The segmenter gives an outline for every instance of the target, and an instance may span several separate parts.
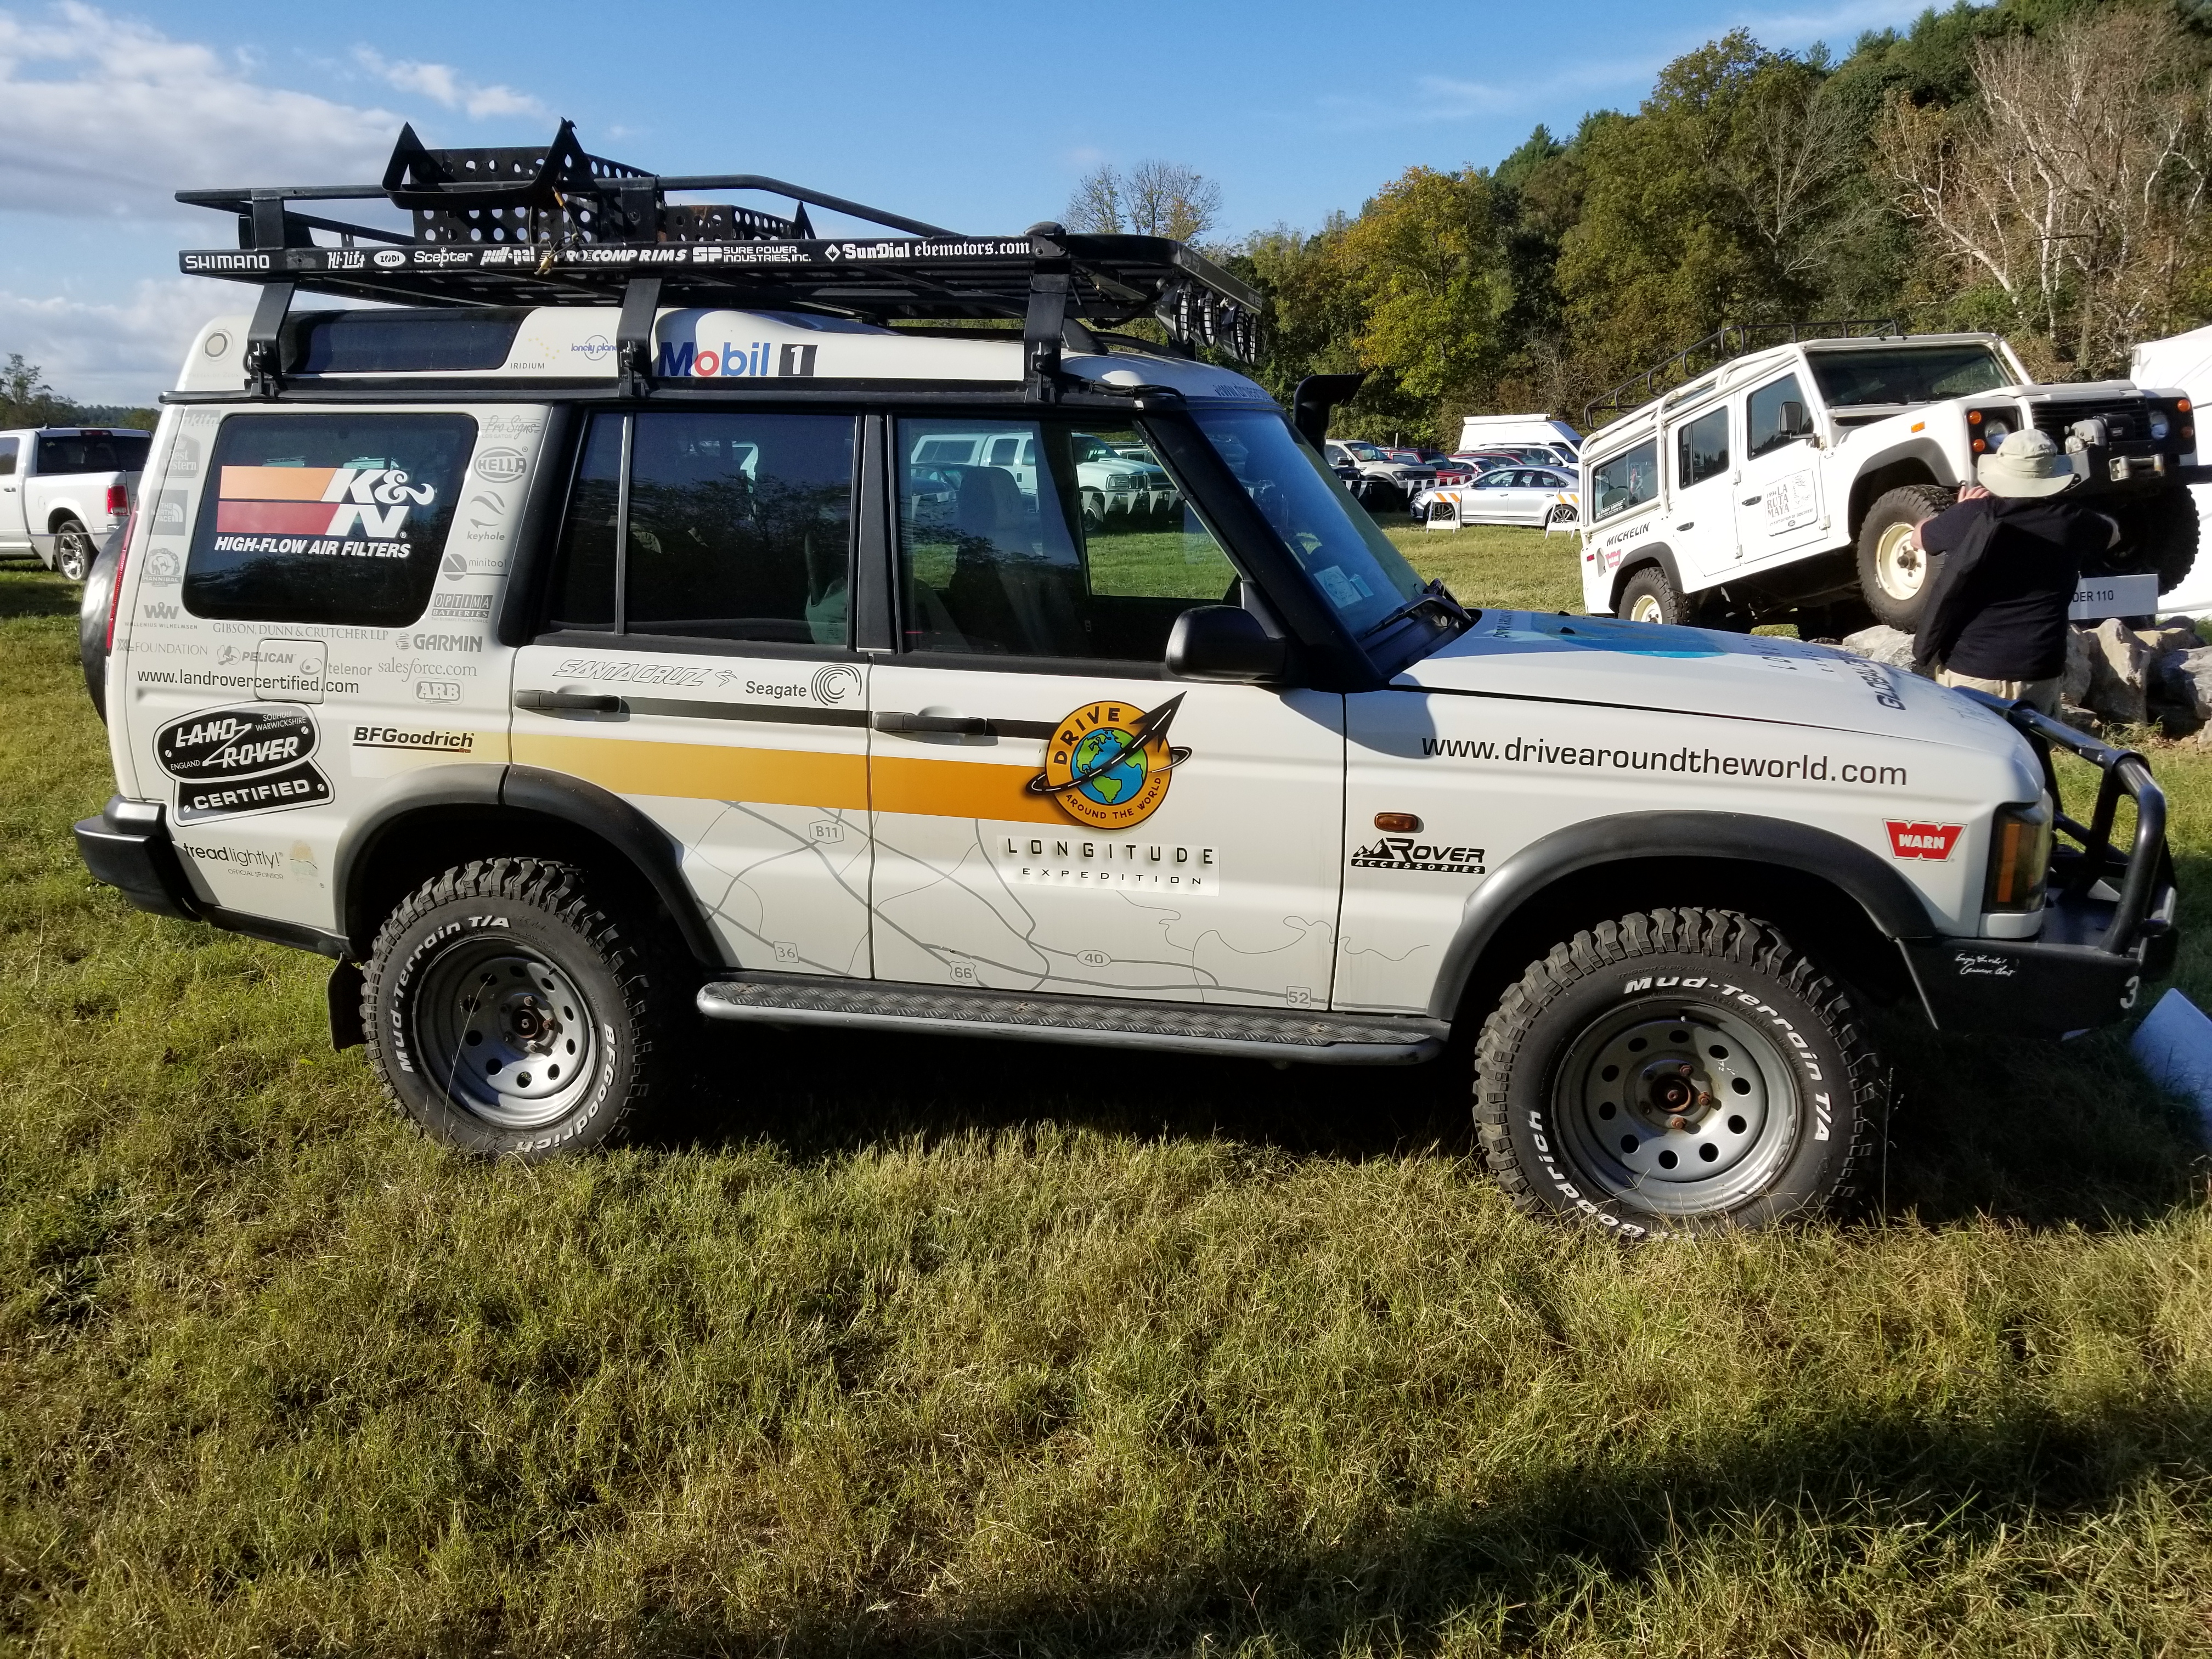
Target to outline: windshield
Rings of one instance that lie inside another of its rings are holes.
[[[1352,632],[1358,634],[1382,622],[1424,590],[1421,580],[1320,458],[1297,440],[1286,419],[1274,411],[1224,409],[1197,412],[1196,420],[1214,447]]]
[[[1340,447],[1357,459],[1368,461],[1376,461],[1385,459],[1377,447],[1369,443],[1350,441],[1340,441]]]
[[[1993,350],[1982,343],[1936,347],[1887,347],[1850,351],[1814,351],[1807,354],[1815,380],[1830,408],[1861,405],[1921,404],[1972,394],[2012,383],[2014,375]]]

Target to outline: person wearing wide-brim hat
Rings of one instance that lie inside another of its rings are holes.
[[[2065,454],[2046,434],[2032,429],[2014,433],[1978,462],[1976,483],[1961,488],[1958,503],[1916,526],[1917,544],[1929,555],[1946,555],[1932,581],[1915,643],[1916,666],[1946,685],[1969,687],[2056,713],[2066,661],[2069,611],[2085,564],[2118,544],[2117,522],[2067,496],[2082,482]]]

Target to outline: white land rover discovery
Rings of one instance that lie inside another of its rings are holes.
[[[565,131],[551,151],[499,160],[514,200],[442,189],[450,158],[403,145],[390,188],[418,217],[410,240],[315,246],[269,194],[205,192],[242,216],[245,249],[185,255],[185,264],[259,283],[259,307],[204,328],[163,412],[141,514],[87,647],[105,688],[118,793],[77,835],[88,867],[143,907],[328,954],[334,1040],[361,1043],[397,1103],[430,1133],[473,1152],[533,1158],[601,1145],[654,1104],[701,1019],[1099,1043],[1346,1066],[1472,1062],[1482,1151],[1524,1205],[1632,1237],[1813,1214],[1862,1185],[1887,1103],[1867,1005],[1899,1002],[1946,1028],[2047,1034],[2117,1020],[2172,958],[2175,891],[2148,770],[2057,725],[1799,641],[1462,607],[1414,575],[1321,459],[1324,406],[1298,399],[1300,428],[1241,374],[1091,331],[1143,309],[1249,353],[1252,295],[1177,245],[1133,236],[966,239],[878,214],[911,236],[828,243],[801,223],[666,204],[663,185],[584,158]],[[1166,475],[1171,495],[1148,515],[1086,514],[1083,468],[1103,449]],[[2063,815],[2047,756],[2054,745],[2088,757],[2105,781],[2088,828]],[[1024,332],[961,340],[886,323],[1000,309]],[[293,312],[301,289],[405,301],[400,308]],[[544,242],[477,240],[469,215],[513,215]],[[2133,839],[2106,844],[2120,795],[2136,802]]]
[[[1594,415],[1680,378],[1684,380],[1594,431],[1583,447],[1583,584],[1587,609],[1639,620],[1741,627],[1795,617],[1806,636],[1844,635],[1871,619],[1915,630],[1933,563],[1912,544],[1911,527],[1953,501],[1981,454],[1994,451],[2009,432],[2033,425],[2064,447],[2097,506],[2119,521],[2123,540],[2100,575],[2155,574],[2160,592],[2179,586],[2197,556],[2198,520],[2186,483],[2197,476],[2193,409],[2183,392],[2142,390],[2128,381],[2037,386],[2001,337],[1979,334],[1823,338],[1774,345],[1686,374],[1751,337],[1733,329],[1700,343],[1591,407]]]

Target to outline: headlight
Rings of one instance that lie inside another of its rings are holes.
[[[2043,905],[2053,836],[2053,813],[2047,797],[2033,804],[2002,806],[1994,814],[1990,856],[1985,886],[1984,911],[1996,913],[2027,913],[2039,909]]]
[[[1994,453],[2008,435],[2019,428],[2017,411],[2010,408],[1969,409],[1966,416],[1972,451],[1977,454]]]

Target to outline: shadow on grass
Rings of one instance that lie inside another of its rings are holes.
[[[1030,1043],[854,1033],[805,1033],[722,1025],[702,1036],[697,1081],[649,1139],[662,1146],[711,1146],[766,1135],[796,1158],[836,1158],[915,1136],[928,1143],[1053,1121],[1128,1136],[1232,1140],[1306,1157],[1360,1160],[1431,1152],[1451,1158],[1473,1154],[1468,1059],[1461,1052],[1420,1068],[1273,1068],[1255,1062]],[[1880,1041],[1899,1079],[1888,1152],[1874,1196],[1880,1212],[1939,1225],[1985,1216],[2038,1229],[2137,1227],[2195,1201],[2207,1168],[2186,1115],[2141,1079],[2118,1031],[2064,1043],[1941,1036],[1899,1018],[1887,1022]]]
[[[77,615],[81,587],[46,569],[34,557],[25,556],[18,557],[0,556],[0,619]]]
[[[897,1611],[902,1597],[879,1581],[791,1630],[743,1629],[698,1616],[644,1620],[633,1638],[644,1651],[1024,1653],[1233,1651],[1437,1651],[1458,1629],[1486,1636],[1484,1651],[1570,1645],[1583,1622],[1630,1638],[1696,1611],[1702,1562],[1731,1580],[1774,1582],[1776,1612],[1798,1613],[1814,1642],[1851,1649],[1874,1633],[1862,1624],[1885,1584],[1915,1577],[1930,1604],[1957,1604],[1940,1591],[2027,1594],[2065,1548],[2053,1534],[2145,1501],[2145,1488],[2162,1486],[2185,1513],[2212,1476],[2212,1405],[2171,1397],[2111,1402],[2062,1416],[2041,1407],[1971,1421],[1899,1407],[1836,1414],[1817,1433],[1761,1434],[1754,1425],[1656,1460],[1561,1447],[1558,1457],[1503,1480],[1481,1498],[1385,1509],[1316,1548],[1291,1516],[1221,1516],[1217,1549],[1151,1583],[1100,1582],[1009,1595],[939,1620]],[[2181,1538],[2158,1587],[2173,1600],[2203,1595],[2202,1560]],[[2137,1605],[2123,1617],[2139,1631],[2153,1608]]]

